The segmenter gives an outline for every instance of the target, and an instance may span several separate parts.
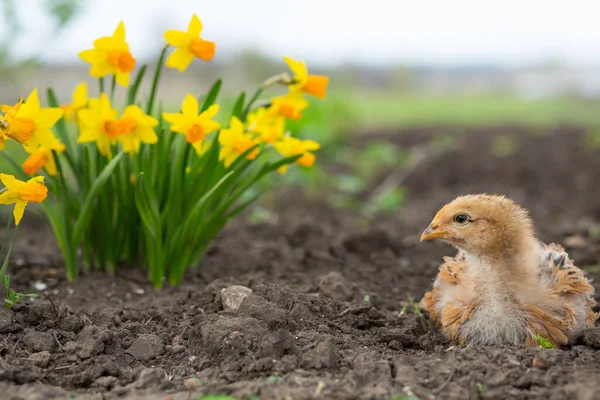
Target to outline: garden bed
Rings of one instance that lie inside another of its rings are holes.
[[[409,299],[418,301],[431,284],[442,256],[454,251],[443,244],[419,243],[418,237],[439,207],[459,194],[483,192],[508,194],[531,211],[541,240],[562,242],[600,291],[600,183],[600,149],[590,148],[586,130],[573,127],[539,130],[506,126],[453,131],[454,149],[424,158],[402,181],[408,190],[407,202],[397,214],[365,220],[346,210],[334,210],[322,201],[305,199],[296,192],[282,194],[275,203],[273,222],[256,224],[237,218],[218,236],[199,269],[190,270],[181,286],[156,292],[139,269],[122,267],[115,278],[93,272],[68,285],[50,232],[30,217],[21,230],[11,268],[16,288],[28,292],[46,286],[38,300],[0,312],[0,389],[16,398],[32,399],[65,398],[98,399],[102,398],[193,399],[209,393],[229,394],[239,399],[338,399],[441,398],[457,399],[478,398],[596,398],[600,383],[600,332],[590,329],[580,343],[568,349],[531,349],[480,347],[456,348],[437,332]],[[448,130],[438,127],[361,135],[355,145],[376,138],[409,148],[430,142]],[[236,311],[224,310],[222,288],[240,284],[253,290]]]

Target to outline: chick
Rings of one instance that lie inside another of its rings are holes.
[[[420,304],[433,320],[450,339],[459,344],[537,346],[539,337],[547,339],[555,345],[564,345],[576,338],[584,328],[593,326],[598,316],[592,309],[595,304],[593,297],[594,289],[561,246],[554,243],[547,245],[537,240],[529,213],[511,200],[503,196],[480,194],[459,197],[441,209],[421,236],[421,241],[441,239],[457,248],[459,253],[453,258],[445,257],[431,291],[426,293]]]

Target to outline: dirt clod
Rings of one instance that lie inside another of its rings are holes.
[[[56,344],[55,339],[51,333],[45,332],[41,332],[33,330],[29,330],[23,338],[23,343],[31,352],[51,351],[55,348]]]
[[[163,340],[159,336],[152,334],[141,334],[133,343],[126,352],[137,360],[144,361],[148,361],[165,353]]]
[[[15,330],[14,321],[14,316],[13,312],[4,308],[0,308],[0,333],[6,333],[11,332]]]
[[[600,327],[594,327],[596,328],[591,328],[584,331],[583,342],[588,346],[595,349],[600,349]]]
[[[327,339],[320,343],[313,349],[307,352],[303,357],[302,361],[305,368],[311,368],[315,369],[330,368],[337,366],[338,360],[336,352],[336,347],[332,339]]]
[[[224,310],[229,311],[237,311],[240,307],[245,298],[252,294],[252,290],[244,286],[238,285],[234,285],[226,288],[222,289],[221,293],[221,297]]]
[[[333,271],[325,275],[321,276],[316,279],[316,283],[323,294],[339,301],[347,301],[352,299],[353,295],[353,290],[347,281],[341,273],[336,271]]]

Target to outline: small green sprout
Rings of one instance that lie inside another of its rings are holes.
[[[479,395],[482,395],[486,393],[487,389],[485,385],[480,383],[478,383],[477,386],[477,391]]]
[[[271,383],[273,383],[283,381],[283,378],[282,378],[278,376],[271,376],[268,378],[268,382]]]
[[[556,347],[547,339],[540,336],[537,336],[538,344],[539,342],[539,347],[543,349],[548,349]]]
[[[400,316],[402,316],[410,312],[411,312],[418,317],[423,317],[423,313],[421,308],[419,305],[411,295],[408,295],[408,304],[405,304],[400,310]]]
[[[370,302],[370,297],[369,295],[365,295],[363,299],[363,301],[366,305],[367,304]]]

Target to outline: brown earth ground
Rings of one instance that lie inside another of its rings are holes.
[[[482,192],[507,194],[531,210],[541,240],[562,242],[600,291],[600,150],[589,150],[585,130],[573,127],[539,130],[507,126],[492,128],[473,128],[456,133],[454,150],[427,157],[403,179],[409,195],[404,207],[396,215],[372,219],[368,225],[351,213],[328,208],[322,201],[311,201],[291,192],[276,201],[276,221],[253,225],[241,219],[232,222],[213,244],[200,269],[190,270],[182,286],[157,292],[147,283],[143,271],[123,268],[115,278],[96,273],[85,275],[72,284],[66,283],[50,233],[30,218],[22,231],[11,268],[17,288],[30,292],[35,281],[48,285],[39,299],[0,313],[0,388],[7,399],[73,398],[78,399],[198,399],[202,394],[223,393],[244,400],[256,395],[261,399],[457,399],[600,399],[600,332],[591,328],[577,345],[562,349],[535,349],[452,346],[408,300],[409,296],[418,300],[431,285],[442,256],[454,253],[444,244],[419,243],[418,236],[440,206],[460,194]],[[407,148],[431,142],[443,129],[430,128],[371,134]],[[224,311],[221,290],[231,285],[243,285],[253,290],[237,311]],[[510,137],[513,148],[503,158],[493,155],[499,137]]]

